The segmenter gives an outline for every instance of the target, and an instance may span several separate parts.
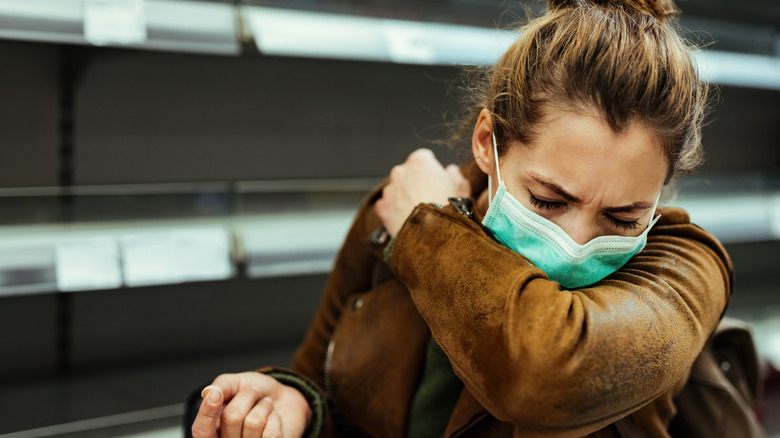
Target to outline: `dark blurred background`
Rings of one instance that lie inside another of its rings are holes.
[[[329,266],[362,195],[415,148],[432,147],[443,162],[456,161],[463,152],[437,145],[462,109],[457,98],[459,64],[489,64],[513,36],[503,30],[542,8],[544,3],[473,0],[337,0],[235,1],[155,0],[0,0],[0,352],[0,437],[75,436],[181,436],[181,412],[187,395],[222,372],[242,371],[269,364],[287,365],[314,311]],[[726,245],[736,265],[737,288],[728,314],[752,323],[768,380],[762,415],[769,434],[780,434],[780,403],[773,363],[780,363],[780,131],[780,2],[773,0],[690,0],[677,2],[684,13],[680,23],[705,50],[700,54],[704,74],[718,89],[718,101],[703,135],[708,159],[699,172],[678,182],[679,196],[671,202],[689,208],[694,221],[714,232]]]

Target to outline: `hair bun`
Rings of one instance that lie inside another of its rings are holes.
[[[630,13],[644,13],[649,14],[660,20],[664,20],[676,16],[680,12],[672,0],[548,0],[549,7],[554,10],[557,9],[583,7],[589,5],[625,10]]]

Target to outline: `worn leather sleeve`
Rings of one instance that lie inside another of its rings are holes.
[[[381,195],[383,184],[366,196],[340,250],[323,291],[320,303],[302,342],[296,351],[290,371],[301,375],[317,386],[323,397],[328,397],[325,371],[326,355],[329,342],[349,297],[357,292],[369,289],[377,259],[382,257],[382,247],[373,247],[367,238],[381,223],[373,210],[374,203]],[[324,403],[319,437],[328,437],[334,434],[333,404]]]
[[[377,249],[376,254],[372,253],[367,238],[381,223],[373,211],[373,204],[381,195],[381,185],[365,198],[338,254],[333,268],[323,291],[321,301],[302,343],[297,350],[292,367],[292,369],[305,375],[319,385],[324,386],[323,365],[325,361],[327,346],[334,329],[349,296],[359,291],[364,291],[370,288],[374,267],[377,259],[382,257],[382,248]]]
[[[456,212],[451,206],[443,209],[421,204],[414,210],[398,234],[392,256],[393,271],[405,285],[439,345],[449,357],[455,371],[475,398],[498,419],[513,423],[518,435],[546,437],[584,436],[644,406],[673,386],[687,371],[722,316],[732,289],[731,263],[721,245],[710,234],[689,223],[687,213],[679,209],[663,209],[645,248],[619,271],[591,287],[572,291],[563,290],[523,257],[488,238],[480,224]]]

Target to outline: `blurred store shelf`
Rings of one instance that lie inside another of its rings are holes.
[[[780,57],[705,50],[694,54],[698,64],[701,76],[704,81],[722,85],[772,90],[780,90]]]
[[[418,64],[464,64],[483,65],[492,64],[519,35],[515,32],[468,26],[386,19],[317,12],[256,7],[245,7],[243,15],[261,53],[277,55],[366,60]]]
[[[185,404],[188,396],[223,372],[248,370],[264,364],[286,365],[293,354],[292,346],[275,346],[264,350],[208,356],[185,361],[158,363],[152,366],[138,366],[133,368],[96,372],[67,379],[45,380],[28,383],[4,385],[0,407],[4,413],[0,425],[0,438],[42,438],[49,437],[72,438],[151,437],[181,437]]]
[[[285,9],[254,7],[245,7],[242,15],[261,53],[273,55],[365,60],[417,64],[491,65],[520,35],[513,31],[470,26],[397,20]],[[694,53],[704,80],[723,85],[780,90],[780,57],[704,50]]]
[[[371,179],[349,180],[267,181],[226,184],[159,185],[20,189],[0,189],[0,211],[17,210],[15,218],[21,223],[0,226],[0,295],[99,290],[200,281],[226,280],[239,275],[254,278],[325,273],[329,271],[361,198],[378,181]],[[18,211],[21,200],[28,201],[26,210]],[[30,224],[42,216],[48,222]],[[34,202],[38,197],[46,202]]]
[[[730,174],[705,177],[691,177],[680,180],[678,189],[679,193],[668,204],[685,208],[690,215],[692,221],[712,233],[724,244],[736,244],[780,240],[780,182],[776,175],[758,174]]]
[[[0,228],[0,296],[58,291],[67,292],[229,279],[241,275],[251,278],[325,273],[330,270],[334,257],[347,231],[361,196],[377,181],[358,179],[242,182],[235,184],[87,187],[69,188],[65,196],[60,188],[42,189],[0,190],[0,211],[17,206],[20,199],[46,198],[66,220],[37,224],[7,225]],[[780,240],[780,191],[755,191],[685,194],[672,202],[689,210],[693,221],[713,233],[725,244]],[[56,213],[44,213],[32,208],[28,215],[55,218]],[[161,211],[157,210],[160,198],[172,202]],[[154,220],[155,211],[168,216]],[[133,199],[122,210],[121,200]],[[204,193],[211,202],[203,202]]]
[[[763,194],[734,194],[696,198],[684,197],[672,203],[686,209],[694,222],[715,235],[722,243],[742,243],[780,239],[780,192]]]
[[[230,55],[239,54],[239,43],[235,8],[229,4],[223,3],[194,1],[157,0],[3,0],[0,3],[0,38],[68,44],[112,45],[132,48]]]
[[[198,220],[130,222],[49,226],[14,226],[0,228],[0,295],[97,290],[199,281],[224,280],[234,277],[238,265],[246,265],[246,275],[250,278],[324,273],[330,270],[334,257],[345,235],[355,210],[326,211],[326,212],[248,216],[232,220]]]
[[[188,0],[0,0],[0,38],[68,44],[123,47],[127,48],[232,55],[240,54],[242,41],[252,38],[261,54],[272,55],[434,65],[491,65],[519,35],[513,31],[468,25],[383,18],[337,13]],[[780,90],[780,57],[777,30],[766,26],[747,25],[697,17],[687,18],[683,23],[693,27],[689,30],[713,33],[712,39],[727,39],[727,49],[737,48],[746,52],[703,50],[694,54],[705,80],[722,85]]]

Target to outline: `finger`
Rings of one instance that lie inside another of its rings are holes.
[[[432,160],[438,162],[432,150],[425,148],[419,148],[411,153],[408,158],[407,161],[413,162],[430,161]]]
[[[393,182],[389,184],[385,185],[382,190],[382,197],[379,199],[386,202],[390,202],[394,195],[395,189]]]
[[[404,178],[405,173],[405,169],[403,165],[396,165],[391,169],[390,176],[390,180],[393,181],[402,181]]]
[[[219,424],[224,396],[222,392],[218,387],[211,386],[204,389],[205,396],[192,427],[193,438],[218,438],[217,432]]]
[[[263,432],[262,438],[282,438],[282,425],[281,418],[278,413],[274,411],[269,414],[265,428]]]
[[[246,417],[250,411],[255,405],[260,397],[256,391],[250,389],[239,391],[222,410],[220,429],[221,438],[237,438],[242,436],[243,425]]]
[[[459,184],[464,178],[460,171],[460,170],[458,166],[454,164],[449,164],[445,169],[454,183]]]
[[[230,400],[238,391],[239,386],[240,382],[240,377],[236,374],[222,374],[215,379],[212,384],[204,388],[204,392],[211,387],[218,387],[222,392],[224,396],[224,400]]]
[[[471,183],[467,180],[465,179],[459,184],[458,189],[459,195],[457,196],[463,197],[467,197],[472,196]]]
[[[384,220],[384,216],[386,211],[385,208],[385,203],[381,198],[375,203],[374,208],[376,215],[381,219],[379,220]]]
[[[459,167],[454,164],[450,164],[445,168],[448,174],[456,189],[456,197],[467,197],[471,195],[471,187],[469,182],[462,174]]]
[[[261,436],[266,426],[269,415],[273,410],[273,402],[271,398],[265,397],[254,406],[246,416],[243,427],[243,437],[257,437]]]

